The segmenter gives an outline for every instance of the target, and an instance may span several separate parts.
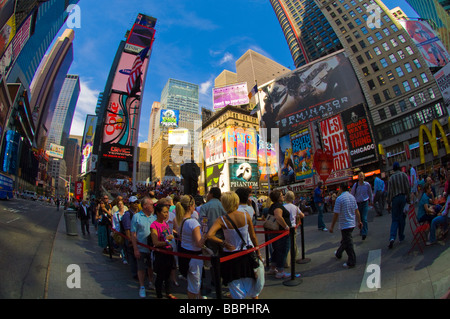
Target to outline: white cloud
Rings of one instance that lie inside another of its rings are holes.
[[[230,61],[234,60],[234,58],[232,54],[228,52],[226,52],[222,58],[220,62],[220,65],[224,64]]]
[[[84,128],[87,114],[95,114],[95,110],[98,98],[100,92],[96,90],[89,87],[89,82],[84,81],[80,79],[80,93],[72,122],[70,133],[71,135],[75,135],[82,136],[84,132]]]
[[[212,86],[212,79],[209,79],[209,80],[200,84],[199,93],[202,94],[209,94]]]

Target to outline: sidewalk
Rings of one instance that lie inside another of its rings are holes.
[[[310,262],[303,264],[296,264],[296,273],[301,273],[301,284],[289,286],[271,276],[266,276],[265,287],[260,296],[261,299],[352,299],[360,298],[407,299],[439,299],[450,289],[450,259],[449,240],[425,248],[424,255],[417,250],[408,255],[412,238],[407,219],[405,234],[407,239],[401,244],[396,242],[393,249],[387,249],[391,217],[387,214],[376,218],[372,209],[369,213],[369,235],[363,242],[356,229],[353,233],[357,263],[354,269],[346,269],[341,266],[346,260],[346,255],[340,260],[336,260],[334,253],[340,243],[340,231],[336,228],[334,233],[317,231],[317,215],[306,216],[304,222],[305,256]],[[133,279],[128,265],[124,265],[117,254],[110,259],[97,244],[97,237],[92,226],[90,235],[83,236],[79,228],[79,236],[71,236],[66,234],[64,211],[60,210],[61,218],[55,240],[49,270],[46,294],[46,299],[138,299],[138,282]],[[375,263],[380,266],[381,280],[381,288],[367,288],[367,276],[373,272],[366,272],[367,264]],[[73,264],[79,265],[81,288],[68,288],[67,279],[71,284],[74,273],[68,267]],[[186,299],[186,281],[179,278],[180,287],[173,287],[173,294],[180,299]],[[324,218],[327,227],[331,224],[332,213],[325,213]],[[155,292],[147,289],[147,299],[156,299]],[[300,234],[296,238],[301,252]],[[214,290],[206,297],[215,298]],[[262,235],[258,235],[261,244]]]

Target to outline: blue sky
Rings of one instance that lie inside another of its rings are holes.
[[[104,88],[115,53],[127,30],[131,28],[138,13],[143,13],[157,18],[156,35],[151,58],[148,70],[140,121],[139,142],[147,140],[152,102],[160,100],[161,91],[169,78],[198,84],[200,88],[200,106],[211,108],[214,79],[225,69],[235,72],[235,61],[250,48],[289,68],[294,69],[293,62],[283,34],[269,0],[144,0],[80,0],[78,4],[81,10],[81,28],[75,29],[74,52],[74,59],[69,73],[81,75],[81,91],[70,133],[82,136],[86,114],[94,114],[98,95]],[[412,16],[417,16],[404,0],[384,0],[388,8],[399,6]]]

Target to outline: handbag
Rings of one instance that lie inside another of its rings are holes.
[[[268,230],[276,231],[279,230],[280,225],[279,224],[276,219],[274,215],[267,214],[266,220],[263,225],[264,228]]]
[[[255,251],[252,252],[245,255],[246,256],[247,256],[249,262],[253,270],[259,267],[259,262],[260,260]],[[225,216],[230,222],[234,228],[241,239],[242,242],[241,251],[243,251],[244,244],[246,244],[246,248],[249,249],[253,248],[253,246],[247,244],[236,225],[235,224],[228,215],[225,215]]]
[[[114,240],[116,244],[120,246],[124,244],[124,239],[119,233],[115,232],[113,232],[113,240]]]

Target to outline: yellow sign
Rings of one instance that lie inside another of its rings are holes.
[[[442,140],[444,144],[447,154],[450,154],[450,148],[446,134],[442,126],[437,119],[432,121],[431,133],[426,125],[421,125],[419,128],[419,136],[420,156],[421,164],[425,164],[424,142],[423,137],[424,132],[428,138],[433,154],[436,158],[438,155],[437,137],[437,133],[436,129],[438,129],[442,137]],[[449,120],[450,121],[450,117]]]

